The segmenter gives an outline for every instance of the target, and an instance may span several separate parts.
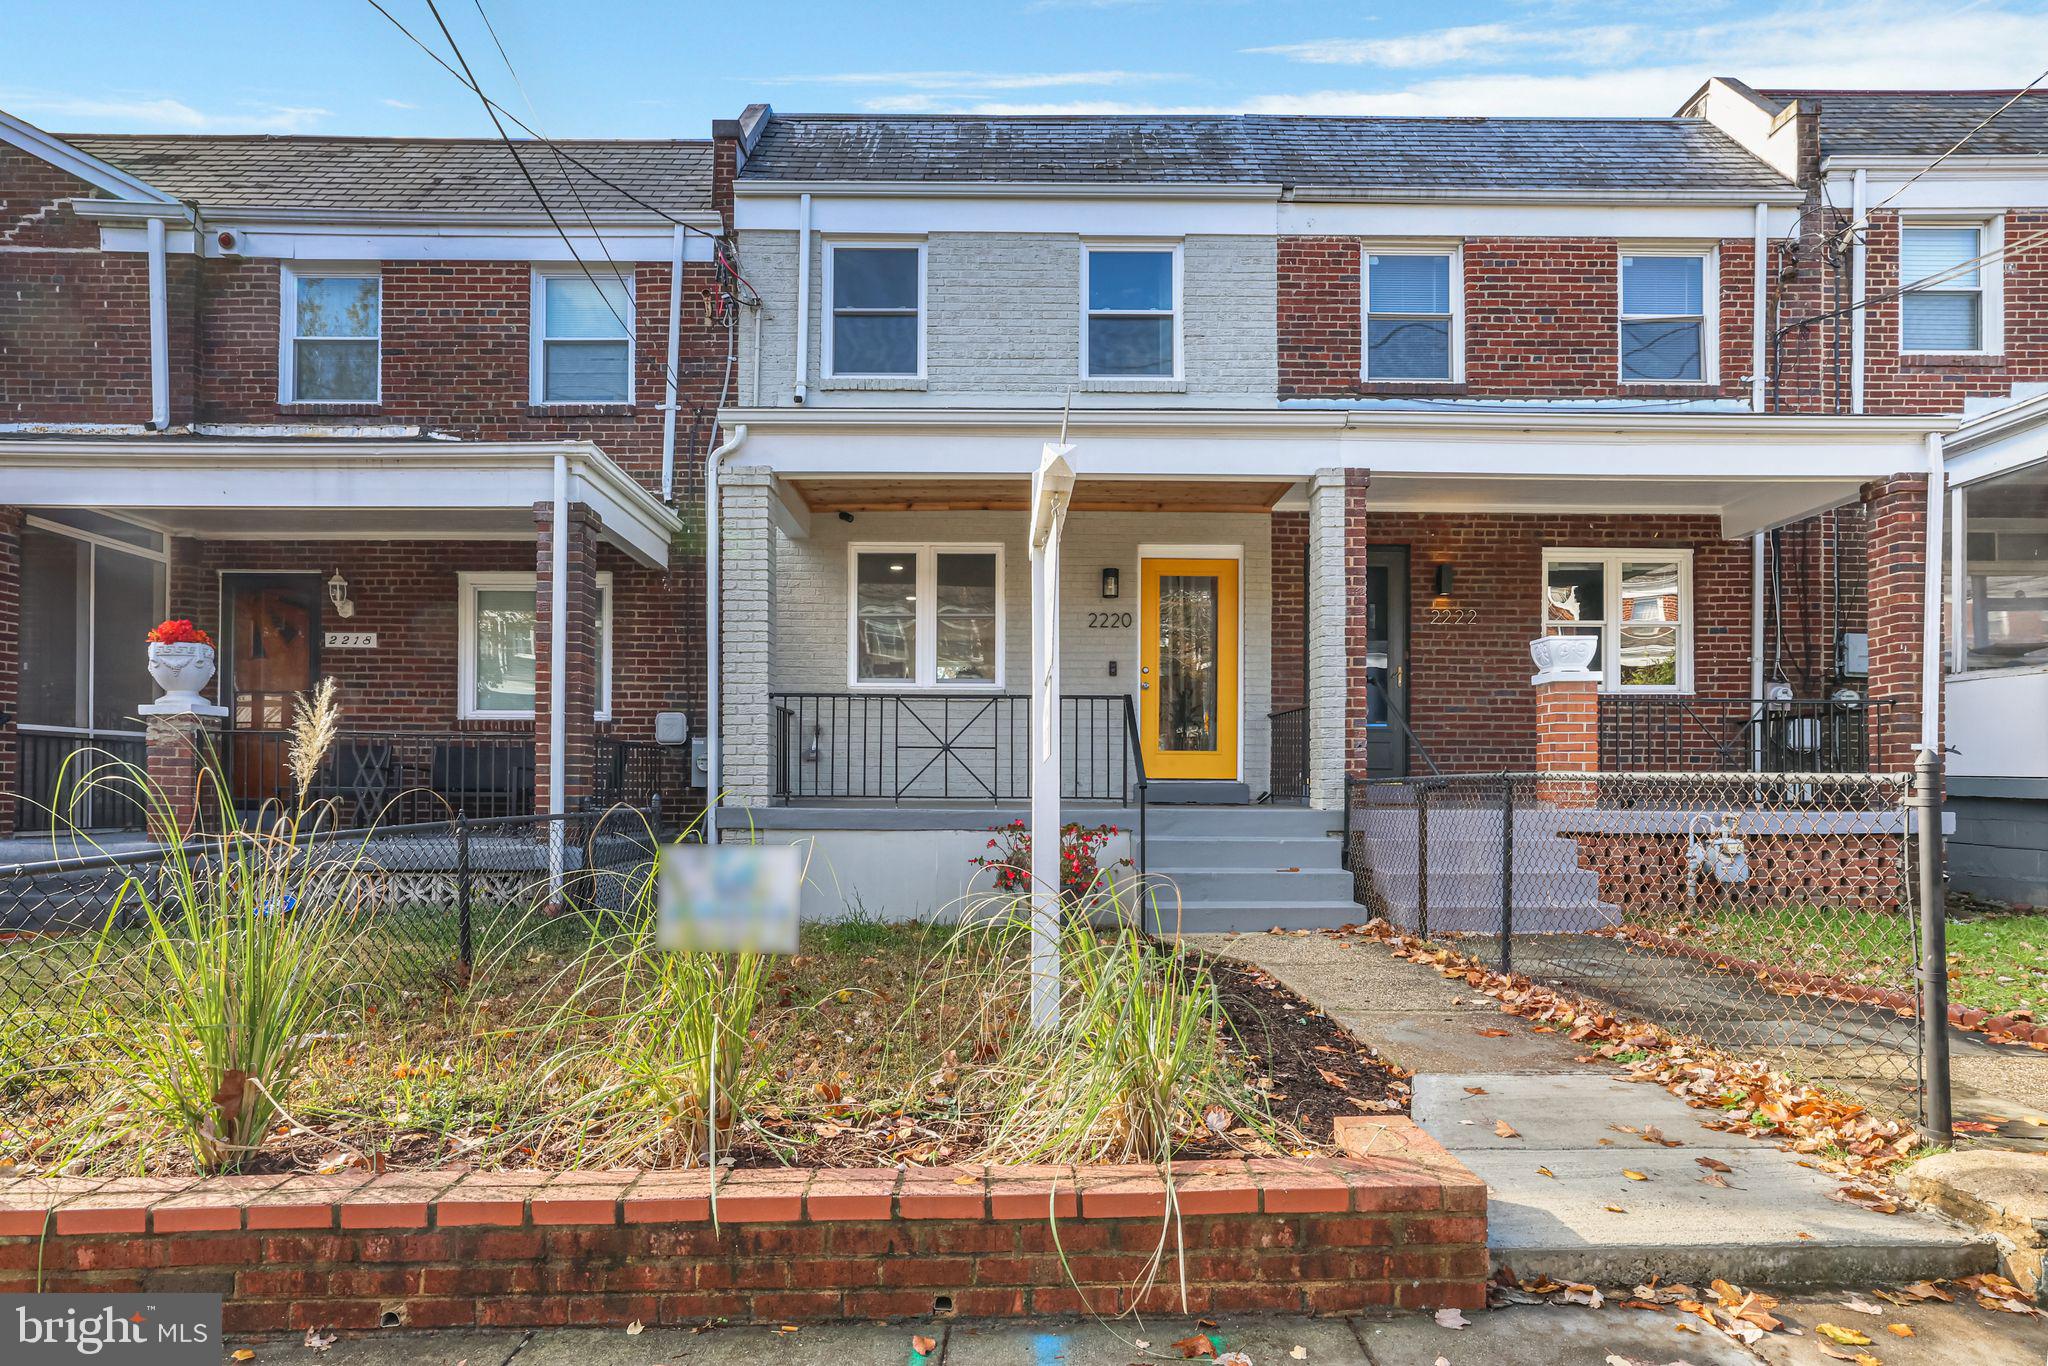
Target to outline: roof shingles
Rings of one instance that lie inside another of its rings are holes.
[[[1758,93],[1781,106],[1792,99],[1819,105],[1822,156],[1940,156],[1954,148],[1959,156],[2048,155],[2048,90],[2025,94],[2001,112],[2015,91],[1877,91],[1769,90]]]

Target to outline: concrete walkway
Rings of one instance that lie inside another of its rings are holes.
[[[1705,1129],[1694,1110],[1659,1086],[1616,1080],[1608,1070],[1575,1061],[1587,1050],[1557,1034],[1537,1034],[1485,996],[1391,955],[1378,943],[1325,936],[1196,936],[1194,946],[1260,966],[1398,1064],[1415,1071],[1413,1118],[1485,1180],[1490,1187],[1489,1242],[1496,1262],[1527,1278],[1536,1274],[1626,1288],[1653,1274],[1699,1283],[1717,1277],[1744,1284],[1857,1285],[1875,1279],[1909,1280],[1996,1268],[1991,1244],[1940,1218],[1915,1212],[1880,1215],[1827,1198],[1839,1183],[1773,1144]],[[1700,1157],[1725,1163],[1724,1186],[1704,1183]],[[1681,1145],[1668,1148],[1639,1136],[1647,1126]]]

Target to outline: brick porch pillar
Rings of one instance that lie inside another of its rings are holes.
[[[1370,472],[1348,467],[1344,472],[1344,531],[1345,675],[1346,679],[1345,770],[1351,777],[1363,779],[1369,775],[1369,746],[1370,684],[1368,643],[1369,623],[1369,540],[1368,521]]]
[[[1308,782],[1310,806],[1323,810],[1335,810],[1343,806],[1347,724],[1347,600],[1345,576],[1345,487],[1343,470],[1329,469],[1317,472],[1311,486],[1308,519],[1308,561],[1304,611],[1307,624],[1305,672],[1308,713]]]
[[[149,836],[160,843],[181,843],[185,837],[206,830],[221,815],[212,773],[217,761],[222,709],[210,709],[221,714],[190,711],[156,714],[151,705],[140,708],[146,724],[146,769],[149,779],[162,796],[167,812],[149,806]]]
[[[565,599],[565,745],[559,760],[563,764],[565,809],[575,811],[594,793],[595,729],[600,661],[597,559],[601,521],[590,509],[572,504],[569,509],[567,585]],[[552,549],[551,504],[535,505],[537,533],[536,586],[535,811],[547,813],[551,776],[557,757],[550,748],[552,683]]]
[[[7,718],[0,726],[0,836],[16,833],[14,794],[17,786],[19,754],[18,730],[20,658],[21,582],[21,536],[25,512],[19,507],[0,507],[0,715]]]
[[[1863,486],[1862,499],[1868,512],[1867,571],[1869,654],[1868,694],[1873,701],[1896,700],[1896,708],[1874,710],[1870,725],[1870,765],[1874,770],[1898,772],[1912,769],[1922,721],[1923,615],[1926,563],[1926,477],[1901,473]],[[1930,704],[1940,708],[1938,695]]]
[[[1591,670],[1550,669],[1536,673],[1530,680],[1536,695],[1536,769],[1545,774],[1598,772],[1598,692],[1600,676]],[[1593,805],[1597,785],[1545,778],[1537,784],[1537,801],[1560,807],[1580,807]]]
[[[758,468],[736,468],[720,473],[721,553],[721,665],[722,797],[726,805],[747,806],[766,805],[772,793],[772,767],[775,750],[769,701],[777,587],[777,531],[771,519],[772,473]]]

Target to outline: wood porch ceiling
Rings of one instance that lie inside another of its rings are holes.
[[[813,512],[952,511],[998,511],[1023,513],[1028,510],[1029,481],[1013,479],[881,480],[792,479],[786,485]],[[1269,511],[1293,486],[1290,481],[1184,480],[1119,480],[1083,478],[1077,482],[1070,510],[1078,512],[1170,512],[1181,511],[1261,513]]]

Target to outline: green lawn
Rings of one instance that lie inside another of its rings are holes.
[[[1951,917],[1948,928],[1951,995],[1957,1004],[1980,1007],[1999,1013],[2017,1009],[2032,1010],[2038,1019],[2048,1015],[2048,913],[2008,914]]]

